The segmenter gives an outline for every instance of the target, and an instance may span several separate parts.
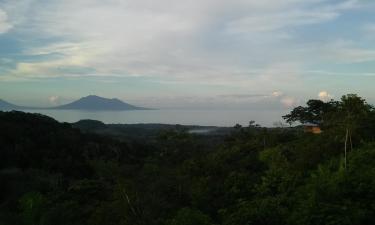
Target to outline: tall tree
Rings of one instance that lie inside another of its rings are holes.
[[[345,160],[345,168],[347,165],[347,161],[348,141],[350,144],[350,151],[353,147],[352,135],[362,126],[362,122],[372,110],[372,106],[368,104],[364,99],[360,97],[355,94],[348,94],[341,97],[341,101],[339,105],[339,116],[335,116],[335,118],[340,118],[340,123],[341,127],[345,129],[345,144],[344,148]]]
[[[333,111],[337,108],[338,102],[332,100],[329,102],[324,102],[320,100],[312,99],[313,100],[309,100],[306,104],[308,106],[299,106],[295,108],[288,114],[282,117],[287,121],[285,122],[287,122],[291,124],[295,122],[306,123],[311,123],[319,125],[324,122],[325,118],[325,115],[332,111]]]

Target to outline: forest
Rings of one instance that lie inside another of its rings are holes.
[[[354,94],[349,94],[336,101],[309,100],[306,105],[297,107],[283,117],[290,126],[275,128],[265,128],[250,122],[248,126],[237,125],[225,132],[205,135],[191,133],[183,126],[161,127],[149,133],[137,130],[137,135],[114,135],[109,132],[95,132],[104,125],[93,121],[82,124],[60,123],[46,116],[15,111],[0,112],[0,225],[198,225],[375,225],[375,109],[362,98]],[[303,124],[313,124],[323,130],[319,135],[304,131]],[[129,127],[125,133],[133,133]]]

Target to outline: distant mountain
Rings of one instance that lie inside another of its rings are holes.
[[[138,107],[124,102],[118,99],[114,98],[110,99],[101,97],[94,95],[89,95],[91,96],[84,97],[78,100],[68,104],[51,108],[54,109],[59,109],[80,110],[132,110],[146,110],[147,108]]]
[[[15,105],[0,99],[0,110],[15,110],[22,109],[23,107]]]

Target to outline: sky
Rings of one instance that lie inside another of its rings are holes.
[[[375,1],[369,0],[175,0],[0,0],[0,98],[17,104],[39,106],[48,106],[62,104],[92,94],[119,99],[142,106],[163,108],[244,108],[270,110],[288,109],[301,104],[312,98],[325,100],[336,99],[347,93],[356,93],[365,98],[372,104],[375,100]]]

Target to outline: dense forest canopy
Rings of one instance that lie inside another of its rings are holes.
[[[174,126],[151,133],[143,132],[142,138],[136,138],[132,135],[91,132],[104,129],[105,125],[94,121],[86,121],[77,125],[61,123],[42,115],[17,112],[0,112],[0,225],[56,225],[63,224],[92,225],[96,224],[137,225],[272,225],[284,224],[297,225],[337,224],[344,225],[375,224],[375,109],[359,96],[351,94],[342,97],[340,101],[309,100],[306,105],[297,107],[283,118],[289,123],[312,123],[321,127],[323,132],[318,135],[303,132],[300,126],[284,128],[263,128],[252,123],[247,127],[235,126],[230,134],[210,135],[191,134],[182,126]],[[86,127],[79,130],[78,125]]]

